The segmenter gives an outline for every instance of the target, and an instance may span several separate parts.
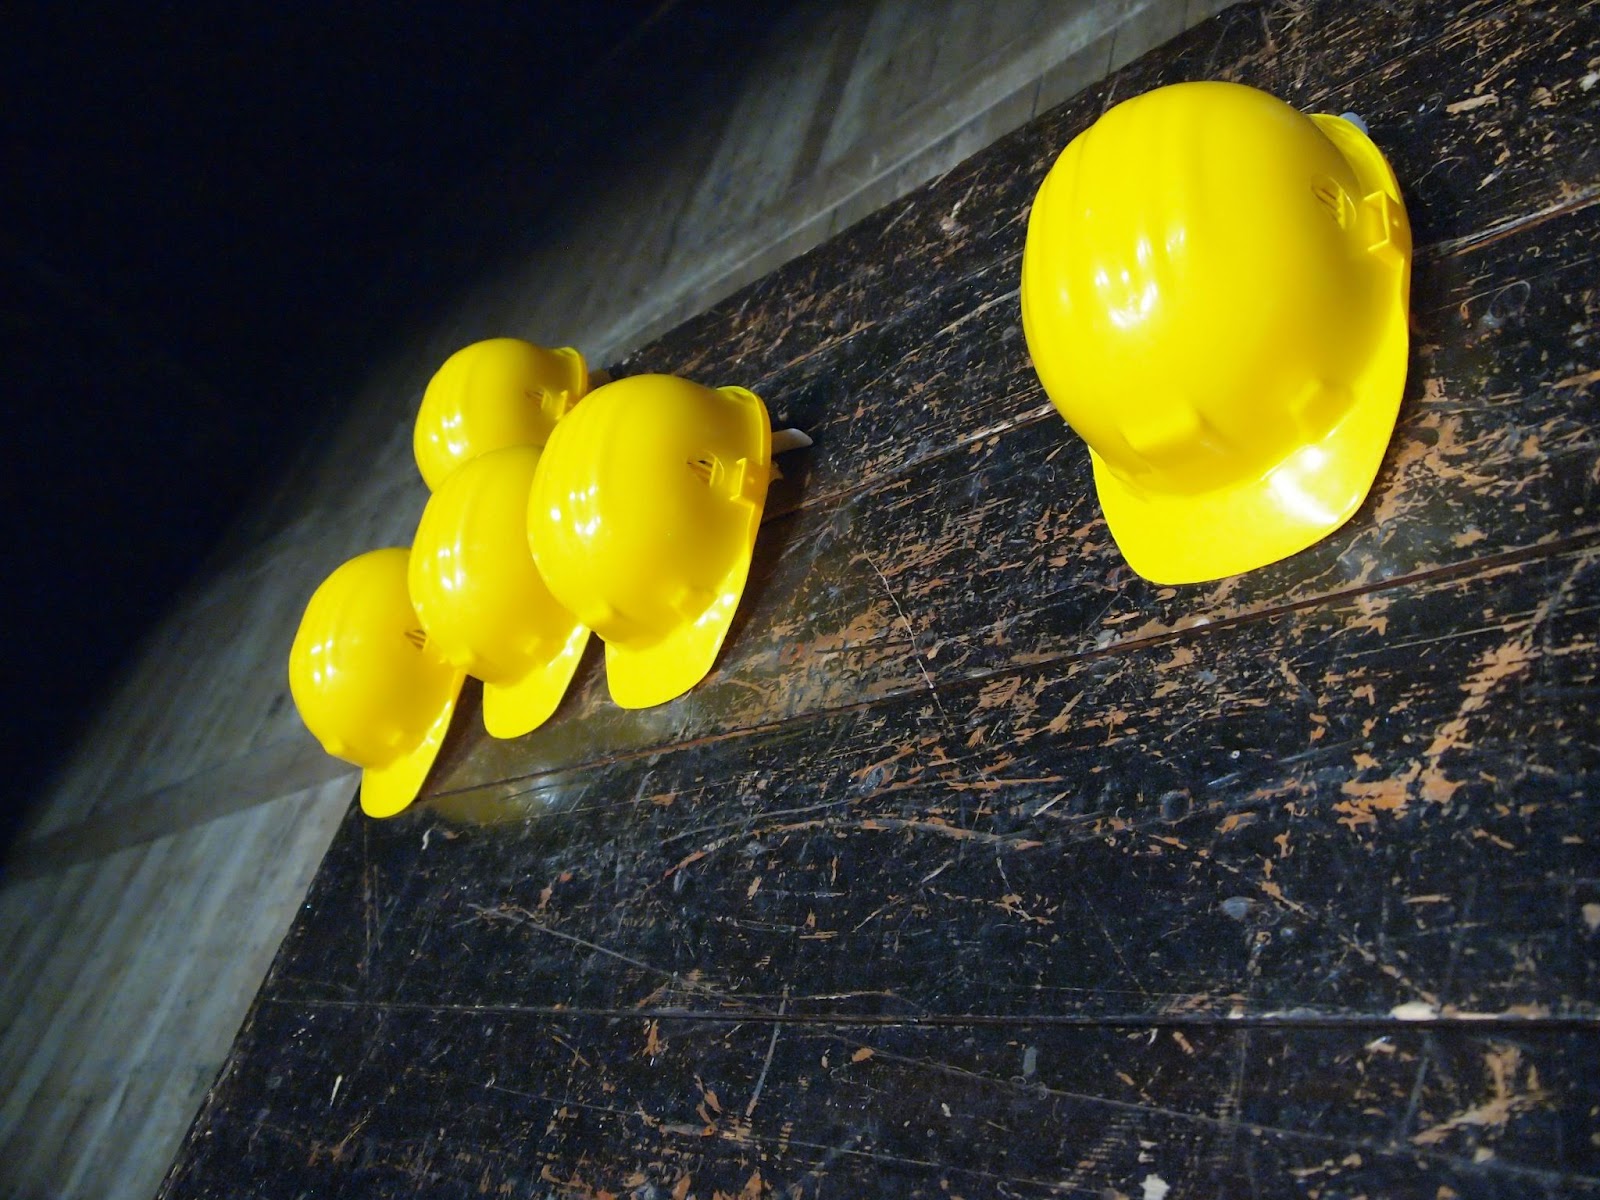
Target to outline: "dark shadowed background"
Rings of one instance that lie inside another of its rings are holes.
[[[100,695],[176,590],[191,578],[240,512],[307,438],[329,425],[367,366],[477,274],[549,232],[562,204],[590,174],[625,163],[629,138],[686,89],[713,85],[718,65],[747,51],[782,7],[776,0],[549,0],[521,5],[271,6],[127,5],[92,11],[40,4],[1,16],[5,55],[0,109],[6,171],[0,238],[5,377],[3,538],[7,658],[0,844],[6,842]]]

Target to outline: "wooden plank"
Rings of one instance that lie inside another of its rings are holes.
[[[259,1100],[259,1107],[216,1115],[167,1182],[168,1198],[253,1190],[288,1195],[360,1190],[366,1195],[781,1196],[1060,1196],[1147,1195],[1147,1178],[1202,1195],[1332,1195],[1595,1195],[1600,1186],[1591,1149],[1571,1142],[1549,1153],[1556,1116],[1600,1099],[1585,1063],[1600,1048],[1593,1033],[1530,1032],[1509,1040],[1464,1029],[1422,1031],[1397,1022],[1355,1030],[1198,1029],[1160,1033],[1021,1025],[870,1029],[811,1023],[401,1012],[270,1004],[258,1008],[229,1082]]]
[[[247,818],[235,822],[231,838],[242,852],[237,869],[217,879],[189,909],[193,916],[180,927],[150,930],[141,940],[147,962],[165,951],[178,966],[156,971],[168,987],[161,1001],[141,1014],[139,1036],[123,1038],[124,1064],[98,1081],[109,1094],[95,1120],[79,1130],[77,1139],[60,1143],[55,1151],[60,1194],[92,1197],[116,1194],[152,1196],[217,1071],[349,800],[343,787],[326,786],[287,798],[260,811],[266,822],[256,825]]]
[[[54,894],[38,920],[38,933],[9,964],[3,1006],[0,1013],[4,1034],[0,1042],[0,1080],[6,1081],[7,1102],[14,1089],[18,1059],[31,1054],[39,1023],[55,1016],[64,998],[74,996],[75,982],[116,939],[107,940],[108,931],[117,930],[122,914],[121,900],[130,886],[140,886],[148,871],[159,866],[159,855],[152,863],[144,851],[131,849],[91,865],[86,865],[64,874],[61,888]]]
[[[1485,245],[1472,245],[1418,266],[1414,299],[1418,354],[1395,442],[1372,503],[1346,530],[1285,565],[1205,589],[1155,589],[1129,576],[1109,541],[1088,487],[1086,455],[1049,409],[1017,342],[1014,312],[1000,305],[979,314],[977,329],[894,326],[850,343],[863,363],[894,361],[856,411],[884,405],[912,386],[979,377],[1024,400],[1027,415],[985,443],[920,464],[890,487],[766,527],[744,617],[714,676],[682,703],[641,714],[618,713],[609,703],[594,655],[563,715],[582,726],[561,725],[511,743],[490,742],[477,731],[472,692],[434,785],[448,791],[511,772],[511,762],[560,766],[580,755],[625,751],[902,690],[1007,664],[1009,656],[1080,652],[1103,641],[1201,616],[1219,619],[1297,601],[1368,576],[1411,574],[1528,545],[1527,510],[1576,510],[1569,531],[1593,530],[1600,511],[1585,503],[1593,461],[1586,414],[1594,383],[1577,383],[1594,361],[1567,331],[1594,326],[1600,301],[1592,287],[1600,208],[1590,204]],[[9,870],[28,878],[284,794],[283,778],[310,784],[344,768],[302,737],[270,745],[106,815],[23,844]],[[972,579],[1004,577],[1013,586],[974,597]],[[1061,611],[1075,602],[1100,610],[1096,622]],[[963,489],[984,495],[982,506],[939,496]],[[916,645],[915,631],[938,624],[937,644]],[[811,398],[820,414],[841,398],[831,392]],[[961,436],[928,418],[934,440]],[[1084,536],[1069,559],[1054,547]],[[1531,453],[1545,443],[1556,455]]]
[[[38,969],[71,919],[76,906],[85,893],[94,877],[93,870],[80,867],[65,871],[48,882],[52,885],[41,892],[36,906],[7,954],[7,971],[0,983],[0,1034],[7,1032],[37,980]]]
[[[1148,595],[1121,567],[1088,496],[1084,454],[1067,452],[1021,349],[1015,317],[1001,287],[1015,272],[1003,261],[975,277],[960,277],[970,259],[921,263],[920,276],[959,278],[933,299],[903,310],[895,288],[916,289],[895,272],[919,246],[950,240],[933,233],[928,196],[908,211],[925,224],[897,241],[889,276],[861,277],[886,257],[844,242],[785,271],[723,307],[716,319],[759,335],[784,354],[788,336],[816,336],[805,315],[814,307],[848,335],[803,358],[807,393],[789,393],[786,417],[816,431],[820,445],[800,472],[804,492],[832,495],[885,475],[896,483],[783,530],[768,525],[743,618],[717,675],[682,702],[641,715],[614,713],[592,659],[566,709],[581,725],[555,725],[511,746],[493,744],[460,726],[435,779],[440,790],[577,761],[576,755],[635,750],[728,728],[728,721],[768,722],[826,703],[794,669],[808,664],[800,621],[820,624],[825,605],[798,590],[803,582],[841,592],[839,561],[855,566],[848,599],[835,607],[826,668],[812,673],[858,697],[885,694],[952,672],[985,669],[958,653],[933,661],[943,643],[916,646],[917,630],[932,627],[924,612],[906,613],[907,599],[941,615],[974,607],[970,580],[1008,578],[1000,597],[1027,611],[1038,592],[1015,586],[1016,537],[1035,517],[1049,543],[1077,538],[1072,577],[1045,576],[1064,595],[1085,587],[1102,593],[1099,638],[1146,626],[1153,617],[1122,606],[1126,598]],[[1482,517],[1510,521],[1503,496],[1551,467],[1500,440],[1513,433],[1509,397],[1493,389],[1496,362],[1513,362],[1534,375],[1517,377],[1521,395],[1543,387],[1572,414],[1563,435],[1581,446],[1586,388],[1574,385],[1592,365],[1566,331],[1594,325],[1592,211],[1596,167],[1580,156],[1572,169],[1538,175],[1545,182],[1531,193],[1509,178],[1499,185],[1524,204],[1530,221],[1549,204],[1568,204],[1571,223],[1558,233],[1540,219],[1512,247],[1493,240],[1478,255],[1457,252],[1476,243],[1459,223],[1440,228],[1462,242],[1424,256],[1417,268],[1414,308],[1423,320],[1405,415],[1389,460],[1390,502],[1367,510],[1377,521],[1381,558],[1358,543],[1362,518],[1307,556],[1241,583],[1262,605],[1295,602],[1361,572],[1406,573],[1495,552],[1478,542],[1479,512],[1454,511],[1465,457],[1478,474],[1482,450],[1498,448],[1508,476],[1471,494],[1489,508]],[[1551,99],[1508,130],[1531,158],[1544,161],[1537,149],[1589,109],[1563,46],[1521,85]],[[1459,57],[1468,34],[1486,39],[1481,53],[1514,52],[1515,30],[1501,22],[1462,17],[1420,45]],[[899,473],[955,446],[958,450],[941,468],[997,502],[970,517],[966,498],[928,496],[926,478]],[[1394,105],[1437,83],[1442,65],[1416,52],[1421,66],[1402,56],[1384,66]],[[1035,499],[1059,495],[1064,503],[1016,513],[998,500],[994,475],[1033,473]],[[896,575],[908,570],[949,585],[950,591],[895,590],[863,569],[880,558]],[[1425,529],[1469,544],[1428,546],[1429,557],[1420,561],[1392,536],[1396,526],[1403,535]],[[1012,179],[995,165],[1017,159],[1016,141],[1008,140],[970,168],[975,180]],[[975,640],[1025,646],[1027,653],[1050,654],[1007,626],[1003,611]],[[927,505],[922,539],[873,521],[875,508],[898,500],[891,513],[901,523]],[[702,320],[673,336],[695,356],[724,329]],[[996,248],[1003,222],[975,235],[990,260],[1020,250],[1020,228],[1007,248]],[[1586,494],[1588,464],[1574,456],[1559,467],[1569,493]],[[1534,302],[1539,271],[1564,252],[1577,259],[1569,273],[1547,280]],[[1185,588],[1168,594],[1165,609],[1212,616]],[[673,358],[644,353],[633,366],[677,369],[706,363]],[[1212,588],[1222,614],[1238,610],[1237,580]],[[1463,432],[1455,414],[1475,404],[1488,426]],[[1066,118],[1086,123],[1104,100],[1084,97]],[[1240,24],[1237,10],[1229,13],[1222,39],[1261,28],[1260,22]],[[1030,192],[974,211],[1018,213]],[[739,644],[751,626],[777,635],[765,645]],[[1178,50],[1179,77],[1207,41]],[[887,324],[862,326],[865,311],[896,314]],[[840,263],[851,277],[842,289],[825,284]],[[1477,211],[1463,194],[1444,206],[1454,213]],[[1554,355],[1559,369],[1540,376],[1536,360]],[[1011,561],[984,562],[989,549],[1012,550]],[[940,193],[954,195],[965,183],[952,177],[939,184]],[[1354,541],[1361,559],[1355,569],[1340,560]],[[1481,105],[1441,117],[1456,122],[1491,106]],[[858,674],[835,651],[868,659]],[[1285,572],[1303,586],[1285,597]],[[1027,569],[1040,570],[1050,559],[1036,553]],[[916,405],[916,421],[902,418],[907,399]],[[1470,129],[1452,126],[1451,137],[1466,139]],[[1059,608],[1049,605],[1040,618],[1060,618]],[[793,599],[791,611],[764,601]],[[768,596],[762,593],[770,575],[780,573]],[[1205,61],[1226,57],[1213,45]],[[1260,52],[1232,47],[1244,60]],[[977,523],[989,513],[999,529]],[[1497,123],[1485,137],[1508,133]],[[1457,520],[1454,530],[1432,518]]]
[[[27,943],[64,881],[58,876],[53,878],[38,878],[27,880],[6,878],[0,886],[0,962],[10,963]],[[8,991],[18,982],[9,971],[0,981],[0,990]]]
[[[749,738],[716,740],[495,789],[384,822],[347,821],[263,994],[289,999],[581,1008],[769,1006],[787,988],[791,1009],[822,1015],[987,1015],[1314,1012],[1376,1014],[1413,1003],[1492,1013],[1582,1013],[1600,978],[1581,908],[1595,900],[1591,858],[1600,739],[1590,715],[1599,668],[1600,540],[1561,555],[1373,591],[1264,618],[1164,635],[1126,653],[1093,656],[803,720]]]
[[[1600,453],[1591,422],[1593,343],[1571,333],[1600,323],[1600,295],[1592,286],[1600,237],[1600,205],[1591,204],[1517,234],[1424,264],[1416,273],[1416,355],[1399,425],[1369,502],[1345,528],[1286,562],[1213,584],[1162,589],[1132,575],[1109,537],[1092,490],[1087,454],[1052,413],[911,469],[886,486],[823,509],[808,509],[764,527],[743,607],[716,670],[687,697],[643,713],[618,710],[608,700],[598,652],[590,655],[555,721],[526,738],[500,742],[484,736],[471,689],[429,786],[440,794],[697,737],[768,725],[800,714],[915,691],[1025,663],[1095,653],[1192,624],[1264,613],[1400,578],[1518,553],[1558,536],[1587,536],[1600,529],[1592,482]],[[925,340],[887,385],[884,404],[912,381],[947,374],[942,358],[988,354],[1014,326],[1014,314],[995,310],[988,327]],[[1015,358],[1008,376],[1018,388],[1038,388],[1025,359]]]

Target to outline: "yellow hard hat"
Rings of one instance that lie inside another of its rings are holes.
[[[1116,105],[1068,145],[1046,177],[1030,214],[1022,266],[1022,315],[1027,344],[1047,395],[1090,448],[1096,487],[1111,532],[1135,572],[1159,583],[1193,583],[1249,570],[1295,553],[1339,527],[1357,510],[1372,484],[1395,422],[1406,374],[1411,235],[1397,182],[1383,156],[1356,122],[1336,116],[1306,116],[1265,92],[1231,83],[1201,82],[1163,87]]]
[[[529,551],[526,529],[527,500],[541,452],[532,446],[511,446],[485,454],[455,471],[432,495],[421,518],[410,557],[409,584],[411,599],[432,647],[454,665],[483,680],[483,713],[486,730],[497,738],[519,737],[543,723],[555,710],[576,669],[590,632],[558,603],[542,580]]]
[[[546,349],[516,338],[495,338],[474,343],[452,354],[432,378],[425,391],[414,431],[414,453],[421,475],[430,490],[436,490],[454,470],[479,454],[511,445],[544,446],[555,423],[588,391],[588,372],[581,354],[572,348]]]
[[[302,720],[328,753],[362,767],[361,806],[368,815],[385,818],[406,808],[418,793],[444,739],[464,675],[433,650],[419,624],[407,593],[407,550],[392,548],[364,553],[338,567],[311,595],[289,655],[289,687]]]
[[[609,692],[620,706],[636,709],[668,701],[693,687],[712,667],[744,588],[772,470],[770,423],[765,407],[756,395],[737,386],[712,389],[672,376],[642,374],[599,387],[555,429],[539,464],[528,505],[527,534],[538,568],[557,599],[605,640]]]

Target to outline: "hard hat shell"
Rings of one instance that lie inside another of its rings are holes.
[[[484,725],[492,737],[519,737],[542,724],[555,710],[576,669],[590,631],[558,603],[544,583],[530,554],[526,531],[527,500],[542,452],[532,446],[512,446],[486,453],[459,468],[433,493],[422,515],[411,552],[408,579],[412,602],[432,647],[455,666],[482,680]]]
[[[618,380],[596,389],[557,426],[538,466],[528,506],[528,539],[540,572],[559,601],[605,639],[609,691],[618,705],[632,709],[662,703],[687,691],[711,669],[744,589],[771,474],[771,427],[759,397],[740,387],[709,388],[671,375],[642,375]]]
[[[1135,571],[1159,583],[1197,582],[1249,570],[1295,553],[1339,527],[1356,511],[1371,486],[1394,426],[1406,374],[1411,237],[1396,178],[1378,149],[1356,125],[1339,117],[1304,115],[1267,93],[1237,84],[1204,81],[1161,88],[1118,104],[1069,144],[1047,175],[1030,214],[1022,267],[1022,317],[1028,348],[1048,396],[1090,448],[1097,491],[1112,535]]]
[[[290,691],[304,723],[328,753],[362,767],[361,806],[368,815],[385,818],[406,808],[418,793],[444,739],[463,680],[463,675],[434,651],[419,624],[407,592],[408,550],[391,547],[362,554],[341,565],[316,589],[308,603],[289,653]]]
[[[516,338],[495,338],[474,343],[453,353],[434,375],[426,389],[414,430],[414,454],[422,477],[430,490],[436,490],[454,470],[478,455],[510,445],[544,446],[554,425],[589,389],[588,369],[580,353],[572,348],[546,349]]]

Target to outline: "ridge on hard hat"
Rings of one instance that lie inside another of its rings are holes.
[[[711,388],[664,374],[620,378],[595,390],[555,428],[538,465],[527,509],[527,537],[539,570],[557,600],[605,640],[608,684],[615,703],[630,709],[660,704],[687,691],[711,670],[745,586],[772,469],[772,435],[766,407],[755,394],[738,387]]]
[[[1299,552],[1353,516],[1370,488],[1393,430],[1406,376],[1411,237],[1395,174],[1366,133],[1350,119],[1305,115],[1261,90],[1208,81],[1160,88],[1112,107],[1066,147],[1044,180],[1030,214],[1022,264],[1021,307],[1027,345],[1046,393],[1090,449],[1096,488],[1111,532],[1133,570],[1158,583],[1192,583],[1249,570]]]
[[[519,339],[504,337],[478,341],[453,353],[427,384],[414,429],[413,448],[419,471],[430,490],[436,490],[452,472],[480,454],[512,445],[543,446],[556,423],[589,389],[589,374],[581,353],[571,348],[547,349]]]
[[[490,735],[504,739],[528,733],[551,717],[571,681],[588,640],[589,630],[558,603],[541,578],[529,550],[526,528],[527,502],[542,451],[532,446],[510,446],[483,454],[456,470],[431,496],[421,518],[411,552],[408,579],[411,599],[432,647],[450,663],[483,681],[483,716]]]
[[[464,676],[434,651],[419,624],[407,591],[408,550],[390,547],[362,554],[341,565],[318,587],[309,600],[291,648],[288,667],[291,694],[304,723],[329,754],[363,767],[360,802],[367,815],[386,818],[406,808],[419,792],[443,742]]]

